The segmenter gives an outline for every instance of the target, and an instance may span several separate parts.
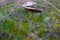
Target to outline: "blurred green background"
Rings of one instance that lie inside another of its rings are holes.
[[[39,7],[43,9],[43,12],[41,13],[33,13],[32,16],[33,14],[32,19],[31,21],[30,19],[29,15],[30,17],[30,12],[28,11],[24,11],[20,4],[17,4],[19,5],[15,8],[14,8],[17,3],[11,0],[9,0],[13,2],[11,3],[10,4],[8,0],[8,4],[4,5],[0,5],[0,40],[60,40],[60,0],[48,0],[48,2],[44,2],[41,0],[42,1],[38,0],[39,1],[34,0],[39,6]]]

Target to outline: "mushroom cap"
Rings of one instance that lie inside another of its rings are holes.
[[[43,10],[38,8],[26,7],[24,9],[31,12],[42,12]]]
[[[32,12],[42,12],[43,10],[39,8],[38,7],[36,3],[34,2],[28,1],[30,2],[27,2],[21,6],[26,10]]]
[[[29,1],[25,3],[21,6],[24,7],[36,5],[36,3],[31,1]]]

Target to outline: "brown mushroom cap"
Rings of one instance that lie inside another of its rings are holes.
[[[38,8],[26,7],[24,9],[31,12],[42,12],[43,10]]]
[[[36,3],[34,2],[27,2],[21,6],[23,7],[23,8],[28,11],[33,12],[42,12],[43,10],[37,7]]]

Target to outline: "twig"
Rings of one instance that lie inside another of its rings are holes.
[[[51,3],[45,0],[42,1],[46,2],[53,7],[60,13],[60,9],[59,9]]]
[[[0,17],[0,22],[5,19],[11,14],[12,14],[13,11],[17,9],[20,5],[17,5],[20,3],[18,3],[12,8],[11,8],[9,13],[1,18]]]

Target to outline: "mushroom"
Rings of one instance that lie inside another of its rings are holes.
[[[25,3],[21,6],[26,10],[27,10],[31,12],[42,12],[43,10],[39,8],[38,7],[36,3],[31,1],[29,1]]]
[[[37,3],[36,3],[32,1],[28,1],[22,5],[23,9],[30,12],[30,25],[32,25],[32,21],[31,23],[32,17],[32,13],[37,12],[42,12],[43,10],[39,8],[38,9]]]

